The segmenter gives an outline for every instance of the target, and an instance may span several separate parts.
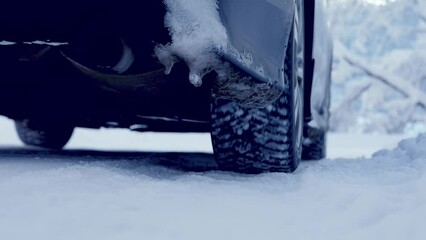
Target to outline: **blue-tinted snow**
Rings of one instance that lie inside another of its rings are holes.
[[[221,172],[193,172],[163,165],[162,161],[199,165],[212,160],[211,154],[189,152],[177,154],[144,152],[136,153],[111,153],[69,150],[64,153],[41,151],[17,146],[15,140],[9,140],[11,147],[0,146],[0,239],[216,239],[424,239],[426,232],[424,226],[426,208],[426,134],[415,138],[402,141],[395,149],[378,151],[372,158],[329,159],[317,162],[303,162],[294,174],[271,173],[253,176]],[[107,146],[120,139],[127,141],[122,135],[111,138],[100,137],[96,144]],[[97,137],[97,132],[88,132],[84,135],[78,130],[72,145],[87,138],[89,133]],[[8,129],[1,123],[3,136],[12,138],[12,129]],[[157,144],[163,144],[171,138],[159,138]],[[198,145],[200,141],[187,141],[187,145]],[[347,135],[339,140],[345,141],[352,136]],[[354,137],[353,148],[358,145]],[[2,139],[3,144],[9,141]]]

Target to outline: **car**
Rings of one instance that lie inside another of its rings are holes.
[[[173,132],[210,132],[216,162],[220,170],[248,173],[277,172],[294,172],[302,159],[323,159],[325,155],[329,114],[332,47],[325,11],[326,0],[181,0],[171,0],[143,2],[130,0],[88,0],[62,1],[42,0],[38,1],[10,1],[2,5],[0,17],[0,114],[13,119],[20,139],[27,145],[55,149],[63,149],[76,127],[93,128],[125,128],[136,131]]]

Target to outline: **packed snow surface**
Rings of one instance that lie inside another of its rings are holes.
[[[200,86],[204,75],[210,71],[215,70],[221,65],[217,54],[227,47],[227,35],[225,27],[221,23],[218,10],[218,5],[216,0],[164,0],[167,10],[165,18],[165,25],[169,30],[172,39],[171,42],[165,45],[158,45],[155,50],[156,55],[162,64],[166,66],[166,73],[170,73],[174,64],[179,60],[183,60],[188,66],[190,71],[189,75],[189,79],[192,84],[196,86]]]
[[[120,141],[123,146],[135,147],[134,138],[116,131],[94,131],[78,130],[65,152],[52,152],[22,147],[17,141],[10,122],[0,118],[0,219],[0,239],[211,239],[416,239],[424,239],[426,214],[426,135],[400,142],[396,149],[379,151],[370,158],[329,159],[321,161],[303,162],[297,171],[291,174],[278,173],[257,175],[244,175],[226,172],[193,172],[174,167],[168,167],[173,161],[184,162],[189,165],[212,161],[211,148],[203,145],[203,136],[190,136],[185,143],[199,152],[169,153],[161,146],[169,142],[175,151],[173,135],[145,139],[150,147],[155,140],[162,152],[130,152],[126,151],[98,152],[76,150],[90,143],[107,149],[115,141]],[[369,140],[353,137],[351,145],[355,149]],[[351,138],[348,134],[332,141],[341,143]],[[136,134],[142,141],[144,134]],[[111,133],[110,138],[106,138],[105,132]],[[371,142],[376,142],[376,138],[372,135]]]

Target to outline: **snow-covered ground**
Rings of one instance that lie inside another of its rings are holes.
[[[252,176],[221,172],[192,172],[166,166],[163,162],[181,161],[188,165],[212,161],[211,148],[208,135],[143,134],[112,130],[78,130],[64,153],[50,152],[22,147],[18,141],[10,121],[0,117],[0,239],[216,239],[424,239],[426,235],[424,224],[426,217],[426,136],[401,142],[397,148],[376,153],[372,158],[360,158],[378,149],[396,146],[399,137],[391,138],[363,135],[331,134],[329,152],[333,158],[318,162],[304,162],[294,174],[265,174]],[[109,153],[77,150],[77,149],[112,149]],[[334,158],[340,155],[347,158]],[[182,153],[166,153],[178,151]]]

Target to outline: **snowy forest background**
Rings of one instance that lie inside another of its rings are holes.
[[[327,0],[330,25],[334,40],[334,52],[331,130],[337,131],[400,134],[415,134],[426,131],[426,0]]]

